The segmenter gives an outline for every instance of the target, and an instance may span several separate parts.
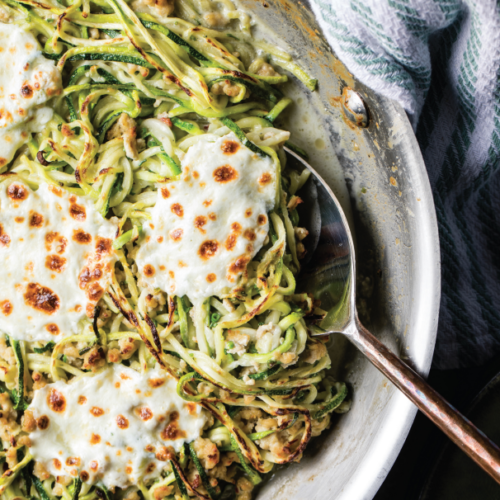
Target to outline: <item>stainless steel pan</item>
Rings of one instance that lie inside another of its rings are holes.
[[[357,241],[359,308],[364,321],[374,334],[397,353],[408,360],[419,373],[426,375],[430,367],[435,341],[439,306],[440,288],[439,244],[435,212],[427,174],[414,134],[403,110],[395,103],[383,98],[355,80],[332,53],[322,34],[306,1],[276,0],[239,0],[243,7],[251,11],[263,24],[257,28],[258,35],[289,50],[319,81],[319,91],[313,94],[289,87],[298,102],[286,118],[294,141],[311,153],[310,163],[331,186],[349,217]],[[276,473],[260,492],[258,499],[281,500],[328,499],[345,500],[372,499],[399,453],[415,416],[416,408],[364,359],[339,338],[331,349],[338,377],[349,382],[353,392],[353,404],[350,412],[336,419],[330,431],[311,443],[302,461]],[[346,85],[362,95],[369,110],[369,127],[361,128],[349,121],[342,111],[340,97]]]

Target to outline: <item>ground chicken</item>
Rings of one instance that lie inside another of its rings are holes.
[[[133,490],[126,494],[126,495],[123,500],[141,500],[141,498],[136,490]]]
[[[17,442],[18,446],[24,446],[28,448],[30,448],[32,445],[31,438],[30,440],[29,436],[24,435],[19,438]]]
[[[244,408],[237,413],[234,419],[237,425],[247,434],[252,433],[254,427],[259,419],[263,417],[264,413],[259,409],[250,407],[251,408]]]
[[[234,484],[235,482],[234,477],[237,471],[236,467],[228,467],[220,464],[207,471],[209,476],[216,479],[226,481]]]
[[[229,80],[223,80],[225,81],[215,83],[211,88],[212,95],[226,95],[231,97],[235,97],[239,95],[241,89],[238,85]]]
[[[153,496],[155,500],[160,500],[171,495],[174,489],[174,485],[162,485],[155,488],[154,488],[153,492]]]
[[[273,418],[262,418],[257,421],[257,423],[255,427],[255,432],[260,433],[260,432],[264,432],[272,429],[276,429],[278,426],[277,421]]]
[[[4,337],[0,337],[0,357],[4,359],[8,363],[12,365],[16,365],[16,361],[14,353],[12,348],[6,344],[6,340]]]
[[[206,410],[202,408],[202,412],[206,419],[203,429],[207,429],[211,428],[214,424],[215,420],[213,415]]]
[[[195,465],[191,461],[189,468],[187,472],[187,478],[189,482],[193,488],[200,491],[201,492],[205,491],[205,490],[202,484],[201,478],[197,469]]]
[[[6,452],[6,459],[9,469],[11,469],[17,465],[18,464],[17,455],[17,448],[15,447],[10,447]]]
[[[108,363],[118,363],[121,361],[121,357],[120,350],[115,348],[114,348],[108,350],[107,355],[107,359]]]
[[[260,68],[257,72],[258,75],[263,76],[267,76],[271,77],[280,76],[280,74],[275,71],[273,67],[269,64],[264,62]]]
[[[135,0],[131,5],[133,10],[137,13],[144,13],[153,15],[161,18],[170,16],[174,9],[174,0]]]
[[[252,62],[248,69],[250,73],[257,74],[261,76],[270,76],[268,77],[281,76],[274,69],[270,64],[266,63],[263,59],[259,57]]]
[[[298,359],[298,357],[295,353],[291,352],[279,353],[278,351],[273,357],[274,361],[279,361],[285,368],[290,365],[295,363]]]
[[[248,479],[244,477],[238,479],[236,486],[236,490],[237,494],[236,499],[239,500],[251,500],[252,497],[251,492],[254,487],[253,483]]]
[[[279,340],[282,332],[280,326],[270,323],[259,326],[256,333],[257,342],[256,343],[256,348],[259,353],[266,353],[271,351],[271,350],[279,345]]]
[[[234,347],[228,350],[229,353],[236,354],[241,356],[245,353],[250,339],[249,335],[244,334],[237,330],[229,330],[226,336],[226,340],[234,343]]]
[[[104,366],[105,362],[105,355],[102,347],[94,346],[84,355],[84,359],[83,368],[88,370],[95,371]]]
[[[33,372],[32,374],[32,378],[34,382],[33,386],[33,390],[38,390],[46,386],[47,382],[45,378],[41,373],[37,372]]]
[[[122,137],[124,142],[124,147],[127,157],[134,159],[137,159],[138,153],[137,153],[136,130],[136,122],[125,113],[122,113],[117,121],[107,133],[107,139],[110,140]]]
[[[220,455],[216,445],[211,441],[211,440],[199,437],[194,442],[194,448],[199,459],[203,467],[207,470],[213,469],[218,463],[220,459]]]
[[[36,428],[37,427],[35,418],[34,417],[32,412],[28,410],[24,413],[22,421],[22,430],[25,432],[29,433],[33,432]]]
[[[17,416],[17,412],[13,409],[13,405],[9,395],[6,393],[0,393],[0,438],[4,441],[10,441],[14,436],[18,434],[20,430],[20,425],[16,422]]]
[[[61,354],[66,356],[68,363],[74,365],[77,359],[81,358],[80,354],[79,353],[79,349],[74,345],[76,344],[69,343],[68,344],[64,344],[61,350],[60,351]]]
[[[304,244],[302,242],[298,242],[296,246],[297,255],[299,259],[303,259],[307,253],[307,249],[306,251]]]
[[[298,422],[289,429],[276,432],[260,440],[258,444],[264,450],[268,450],[278,459],[284,460],[293,452],[291,440],[295,440],[297,434],[301,432],[302,422]]]
[[[213,391],[212,386],[204,382],[200,382],[197,386],[197,389],[200,394],[208,396]]]
[[[221,465],[228,467],[234,463],[234,462],[239,463],[240,463],[240,461],[238,455],[234,452],[226,452],[221,455],[220,464]]]
[[[52,492],[55,496],[61,496],[64,494],[64,490],[62,486],[68,487],[66,486],[68,486],[72,483],[73,479],[71,476],[57,476],[57,479]]]
[[[307,237],[309,233],[307,229],[302,227],[295,227],[294,230],[296,240],[301,241]]]
[[[123,359],[129,359],[138,348],[139,346],[138,342],[132,338],[126,337],[119,340],[118,342],[120,349],[120,353]]]
[[[330,414],[326,414],[323,419],[319,420],[312,419],[312,437],[314,437],[318,436],[329,426],[330,422]]]
[[[319,360],[327,354],[327,350],[324,344],[320,342],[316,342],[318,343],[313,343],[308,345],[308,349],[307,349],[302,357],[302,360],[310,364],[312,364]]]
[[[41,481],[45,481],[45,480],[50,478],[51,475],[47,470],[44,465],[40,462],[35,462],[34,468],[33,471],[34,475],[40,479]]]

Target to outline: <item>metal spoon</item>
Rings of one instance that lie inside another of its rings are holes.
[[[303,262],[303,269],[299,277],[298,286],[301,291],[312,293],[314,297],[321,300],[321,308],[328,312],[313,335],[328,335],[339,333],[346,336],[369,360],[379,370],[452,440],[495,480],[500,484],[500,448],[438,394],[412,369],[386,347],[360,323],[356,308],[356,271],[353,241],[345,215],[337,199],[329,187],[311,166],[296,154],[286,148],[288,166],[298,171],[308,169],[312,174],[300,192],[307,221],[303,224],[311,231],[304,241],[308,252]]]

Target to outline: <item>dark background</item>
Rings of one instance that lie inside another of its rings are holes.
[[[418,412],[407,439],[392,469],[375,497],[375,500],[418,500],[446,444],[448,453],[459,449],[452,443],[448,444],[448,438],[429,421],[422,413]],[[467,413],[472,402],[481,390],[500,370],[500,355],[480,367],[445,371],[431,370],[428,379],[429,384],[442,395],[461,412]],[[466,490],[453,498],[457,500],[481,500],[500,499],[500,485],[497,492],[486,497]],[[491,482],[487,476],[477,465],[470,461],[470,468],[466,471],[474,476],[474,482]],[[453,481],[460,478],[446,477],[445,481]],[[428,491],[432,494],[433,488]],[[500,425],[500,413],[498,419]]]

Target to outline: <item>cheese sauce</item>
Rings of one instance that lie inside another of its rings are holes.
[[[69,384],[59,381],[36,391],[33,401],[29,408],[37,422],[37,429],[29,435],[32,443],[30,453],[55,477],[63,475],[78,476],[90,484],[100,480],[109,488],[116,486],[123,488],[137,483],[139,479],[158,477],[167,463],[171,446],[177,453],[185,442],[190,442],[200,436],[206,420],[198,405],[184,402],[176,393],[176,381],[159,368],[142,374],[117,363],[92,377],[84,377]]]
[[[35,192],[22,182],[14,181],[0,183],[0,298],[0,329],[15,339],[32,341],[49,340],[59,341],[63,337],[80,332],[79,321],[86,316],[92,317],[95,306],[104,293],[110,281],[112,264],[115,257],[111,244],[116,232],[116,225],[104,219],[93,207],[92,203],[56,187],[44,184]]]
[[[193,301],[227,292],[237,284],[238,277],[246,271],[247,265],[263,245],[269,229],[267,213],[273,207],[276,189],[276,171],[270,158],[262,158],[245,147],[232,133],[210,143],[199,141],[189,149],[182,161],[182,179],[159,188],[156,205],[152,210],[152,222],[145,224],[146,241],[141,245],[136,260],[142,279],[152,287],[180,296],[186,295]]]
[[[53,115],[52,109],[40,106],[53,96],[60,94],[62,88],[61,83],[61,76],[53,61],[47,60],[42,56],[39,43],[33,35],[28,31],[15,24],[0,24],[0,168],[11,161],[17,149],[28,140],[31,132],[40,132]]]

